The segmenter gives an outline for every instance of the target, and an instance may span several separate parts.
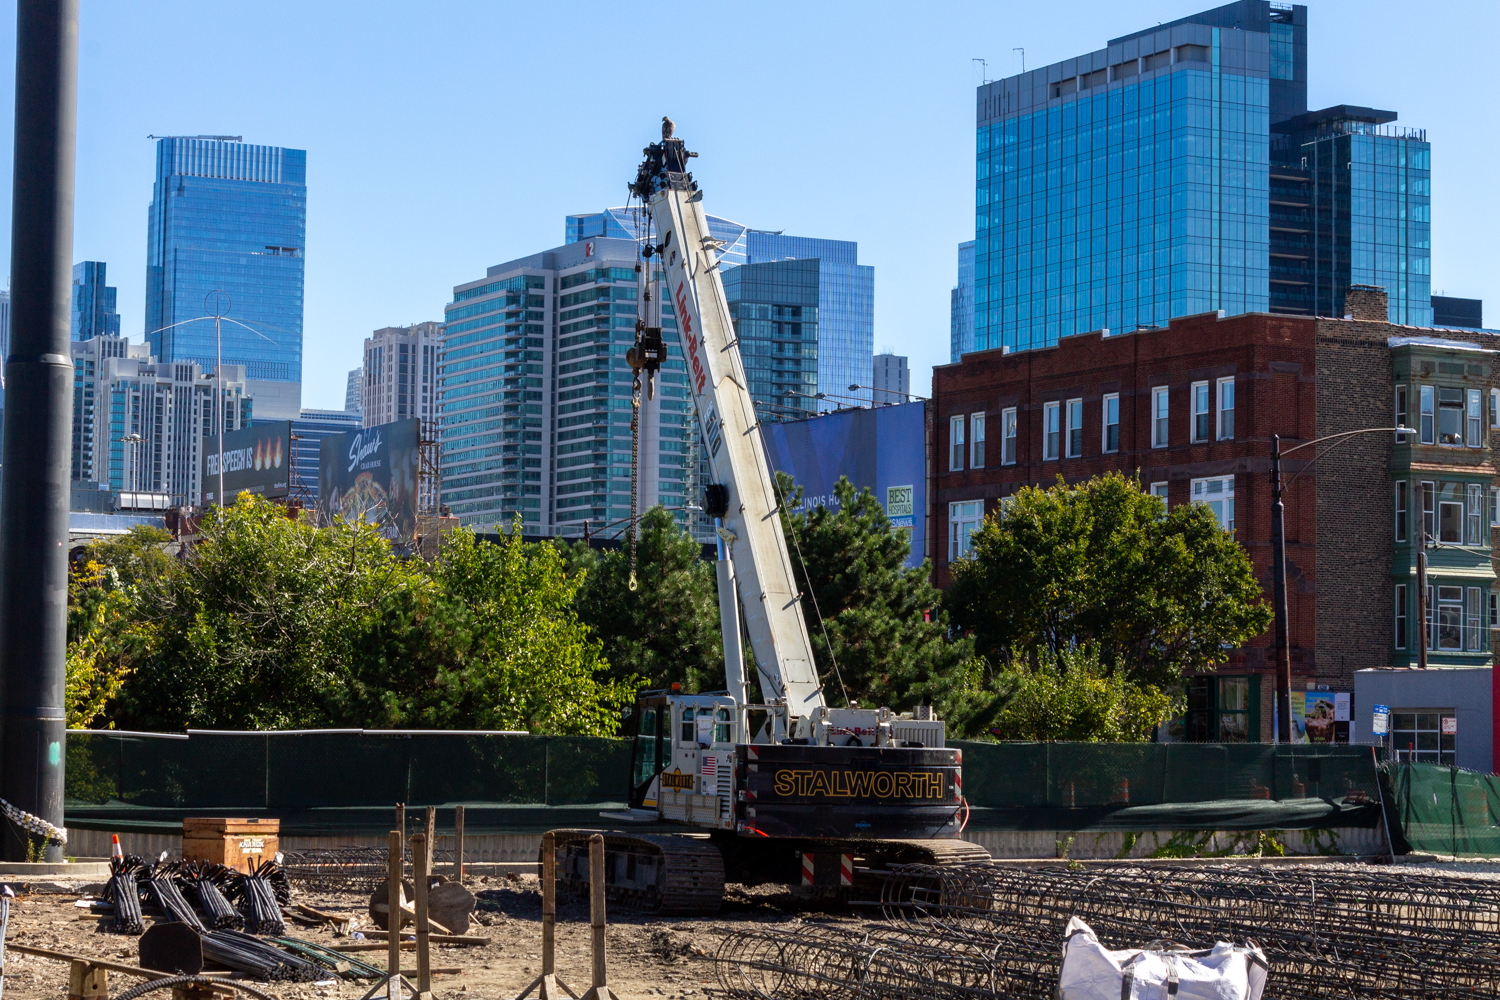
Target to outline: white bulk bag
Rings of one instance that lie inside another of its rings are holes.
[[[1066,928],[1057,1000],[1255,1000],[1261,999],[1267,976],[1265,954],[1253,944],[1243,948],[1219,941],[1211,950],[1194,951],[1153,948],[1114,951],[1104,948],[1086,923],[1074,915]]]

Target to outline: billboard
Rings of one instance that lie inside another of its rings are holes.
[[[803,489],[803,505],[834,507],[833,489],[840,476],[847,476],[856,489],[869,488],[883,505],[894,526],[908,532],[912,550],[906,565],[919,567],[926,555],[925,523],[926,507],[925,403],[915,402],[896,405],[836,411],[797,421],[762,424],[762,436],[772,469],[790,474]]]
[[[326,516],[354,520],[361,518],[381,525],[384,536],[395,542],[409,542],[415,534],[420,453],[420,419],[414,418],[328,436],[321,441],[319,472],[319,508]]]
[[[269,498],[278,498],[290,495],[291,463],[291,421],[272,421],[223,434],[223,492],[231,501],[243,491]],[[217,494],[219,486],[219,440],[209,436],[203,440],[200,487],[204,506],[221,502]]]

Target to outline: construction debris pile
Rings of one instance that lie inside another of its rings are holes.
[[[880,902],[890,924],[853,930],[833,924],[809,924],[790,936],[783,930],[747,929],[726,936],[714,958],[719,983],[730,996],[764,1000],[804,1000],[840,996],[883,998],[1054,998],[1064,927],[1074,914],[1086,921],[1112,948],[1138,947],[1161,939],[1199,948],[1218,942],[1257,942],[1270,960],[1267,1000],[1299,998],[1450,998],[1500,995],[1500,883],[1449,877],[1304,869],[1020,869],[974,864],[948,867],[900,866],[885,879]]]

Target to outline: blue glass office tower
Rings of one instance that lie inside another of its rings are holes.
[[[957,363],[963,354],[974,351],[974,261],[975,241],[971,240],[958,244],[958,283],[951,291],[950,306],[950,361]]]
[[[807,332],[815,322],[816,342],[802,345],[802,360],[815,363],[816,383],[810,388],[797,382],[807,394],[825,393],[829,397],[816,403],[817,409],[834,410],[840,403],[869,402],[869,390],[850,391],[849,385],[870,386],[873,376],[873,267],[858,264],[857,242],[790,236],[780,232],[751,229],[718,216],[707,216],[710,234],[720,241],[719,254],[728,298],[733,308],[742,287],[754,287],[755,305],[799,310],[798,324]],[[599,213],[567,216],[565,234],[569,243],[599,238],[637,239],[645,216],[638,209],[612,208]],[[773,265],[793,261],[817,261],[813,274],[817,282],[816,320],[800,313],[809,306],[804,291],[808,268],[793,268],[775,279],[768,270],[744,286],[731,280],[732,269],[745,265]],[[803,409],[794,396],[775,399],[776,405]],[[765,299],[775,289],[786,289],[789,296],[784,302]],[[772,357],[779,348],[769,341],[762,345],[767,358]],[[747,365],[754,354],[748,343],[742,344]]]
[[[205,296],[215,289],[228,293],[231,303],[222,330],[223,363],[244,366],[247,380],[300,385],[303,325],[306,199],[306,153],[302,150],[250,144],[223,138],[168,137],[158,141],[155,185],[149,211],[145,329],[153,353],[161,362],[192,361],[211,371],[215,364],[215,324],[206,317]]]
[[[1323,187],[1285,198],[1284,166],[1310,156],[1309,174],[1338,157],[1339,141],[1384,125],[1338,117],[1338,109],[1307,115],[1307,8],[1259,0],[1239,1],[1114,40],[1105,49],[983,86],[978,92],[974,347],[1022,349],[1056,344],[1058,337],[1098,329],[1124,330],[1163,325],[1170,317],[1212,311],[1313,312],[1314,286],[1331,290],[1319,313],[1342,315],[1342,288],[1362,280],[1385,282],[1394,322],[1426,322],[1430,247],[1415,228],[1381,224],[1382,213],[1420,207],[1409,198],[1380,200],[1376,188],[1395,179],[1378,173],[1382,155],[1396,170],[1397,148],[1381,153],[1370,143],[1368,179],[1341,177],[1347,188],[1336,192],[1333,173],[1322,174]],[[1427,159],[1408,134],[1382,136],[1410,151],[1405,170],[1426,170]]]
[[[86,261],[74,265],[72,279],[71,339],[75,341],[88,340],[100,335],[120,336],[120,317],[116,309],[117,289],[106,285],[106,266],[104,262]]]

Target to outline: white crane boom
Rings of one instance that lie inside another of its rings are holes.
[[[702,196],[685,167],[689,154],[667,125],[661,145],[651,144],[632,190],[645,203],[652,219],[666,294],[675,311],[683,357],[715,481],[727,487],[728,501],[720,535],[730,545],[746,632],[753,649],[763,697],[768,701],[784,697],[789,717],[807,720],[825,706],[787,546],[780,523],[777,496],[719,270],[719,263],[702,208]]]

